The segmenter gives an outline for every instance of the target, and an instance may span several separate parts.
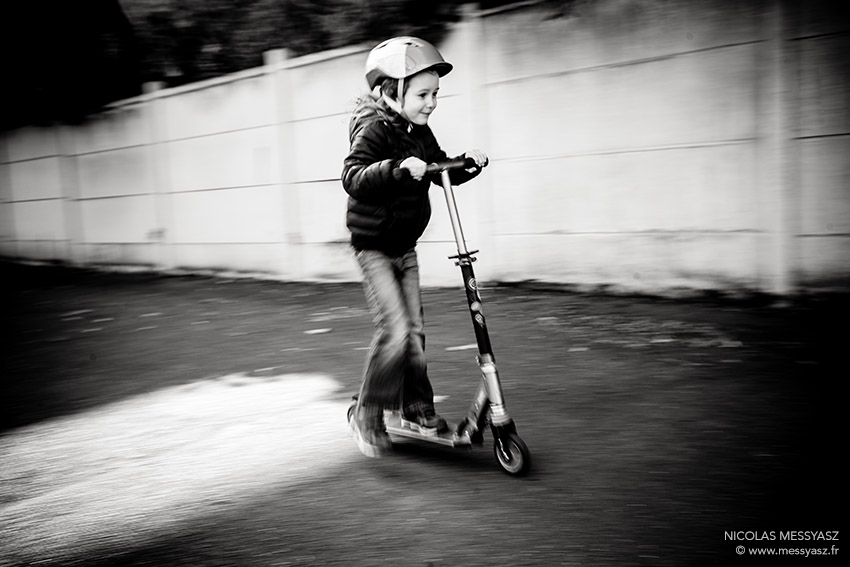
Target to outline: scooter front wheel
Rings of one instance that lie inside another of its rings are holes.
[[[531,456],[528,448],[522,439],[515,433],[508,433],[500,438],[496,438],[494,442],[494,454],[501,468],[508,474],[517,476],[521,476],[525,474],[529,471],[531,463]]]

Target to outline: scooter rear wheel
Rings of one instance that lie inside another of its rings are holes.
[[[502,443],[497,438],[494,443],[494,453],[498,463],[505,473],[516,476],[521,476],[525,474],[529,471],[531,463],[531,456],[528,448],[522,439],[515,433],[509,433],[502,438]]]

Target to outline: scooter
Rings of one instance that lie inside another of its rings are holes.
[[[384,422],[390,439],[409,439],[458,448],[468,448],[474,445],[482,445],[484,441],[484,431],[489,425],[494,441],[494,454],[499,465],[506,474],[518,476],[524,475],[530,470],[531,460],[529,449],[519,436],[514,422],[507,410],[501,384],[492,349],[472,264],[477,259],[473,256],[478,250],[468,251],[463,233],[449,172],[450,170],[474,167],[475,163],[470,159],[457,159],[428,165],[427,171],[430,175],[439,172],[457,247],[457,255],[450,256],[460,268],[479,353],[476,359],[481,372],[481,380],[465,417],[455,425],[450,422],[447,431],[439,432],[419,429],[403,419],[401,409],[384,412]],[[354,401],[348,409],[349,423],[353,418],[358,396],[354,396]]]

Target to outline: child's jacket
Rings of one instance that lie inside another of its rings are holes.
[[[342,183],[349,196],[346,222],[351,234],[351,244],[357,250],[378,250],[392,256],[398,256],[413,248],[429,222],[431,210],[428,192],[431,182],[439,183],[439,177],[427,174],[421,181],[415,181],[406,169],[399,169],[399,164],[408,157],[415,156],[429,164],[448,159],[429,127],[412,124],[384,105],[381,101],[368,100],[357,107],[350,123],[350,152],[344,162]],[[472,172],[457,169],[451,172],[452,183],[456,185],[466,182],[480,173],[480,168]]]

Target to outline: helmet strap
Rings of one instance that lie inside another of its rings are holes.
[[[397,100],[390,97],[385,93],[381,93],[382,98],[389,108],[390,108],[397,113],[403,116],[403,111],[401,103]]]
[[[397,92],[396,101],[398,105],[398,113],[410,123],[410,119],[404,114],[403,106],[405,79],[406,78],[402,77],[398,80],[398,87]]]
[[[395,100],[382,91],[381,96],[388,106],[406,120],[410,121],[405,114],[403,108],[403,98],[404,78],[400,78],[398,81],[398,91]]]

